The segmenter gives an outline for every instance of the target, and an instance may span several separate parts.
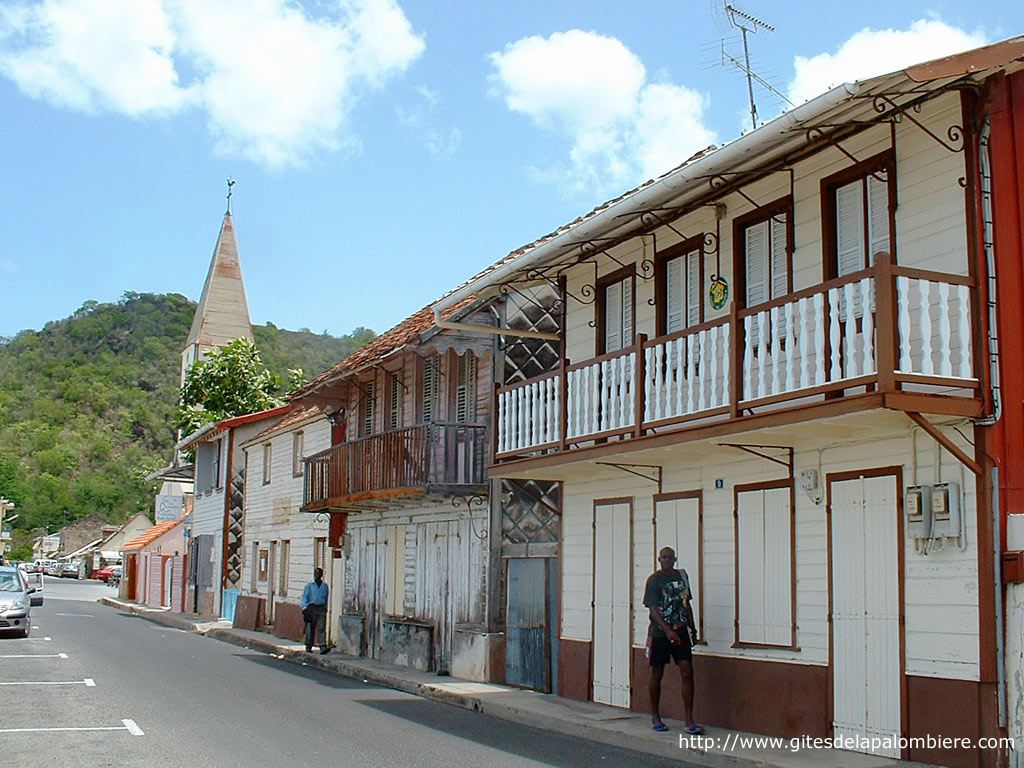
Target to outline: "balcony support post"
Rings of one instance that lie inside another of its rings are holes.
[[[897,311],[892,258],[889,253],[880,252],[875,255],[875,280],[877,341],[876,345],[878,388],[881,393],[890,393],[896,390],[895,379],[897,339]]]
[[[739,385],[743,373],[742,369],[743,353],[740,343],[740,326],[737,301],[733,299],[730,303],[729,326],[728,330],[730,342],[729,383],[730,418],[735,419],[739,417],[739,408],[740,392]]]
[[[647,335],[639,332],[636,336],[636,361],[634,367],[635,380],[634,385],[634,414],[635,424],[634,437],[638,438],[643,435],[643,425],[645,410],[645,396],[646,366],[644,352],[644,345],[647,340]]]

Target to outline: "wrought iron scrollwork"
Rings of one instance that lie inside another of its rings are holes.
[[[487,497],[480,494],[474,494],[466,496],[456,495],[452,497],[452,506],[457,509],[465,505],[468,514],[468,518],[473,535],[477,538],[483,540],[487,537],[487,529],[486,524],[478,534],[472,513],[474,506],[478,508],[486,508],[487,504]]]
[[[884,114],[891,109],[892,114],[907,119],[948,151],[955,153],[964,151],[966,147],[963,127],[956,124],[950,125],[946,132],[948,142],[926,127],[922,122],[911,115],[910,111],[920,114],[920,103],[914,104],[909,110],[897,104],[885,94],[878,94],[872,100],[873,109],[880,114]]]
[[[716,233],[708,232],[703,236],[702,247],[702,252],[704,256],[717,255],[719,250],[719,239]]]
[[[806,138],[809,143],[815,143],[822,142],[827,143],[839,151],[851,161],[855,164],[862,162],[854,155],[833,138],[820,127],[816,126],[806,129]],[[870,175],[878,181],[884,183],[888,182],[888,177],[885,171],[871,171]]]

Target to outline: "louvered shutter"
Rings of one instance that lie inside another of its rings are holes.
[[[687,325],[692,326],[700,323],[701,295],[701,251],[697,249],[686,254],[686,265],[687,269],[686,282],[686,311]]]
[[[437,399],[439,374],[437,357],[431,357],[424,360],[423,367],[422,413],[424,422],[431,422],[435,417],[435,407]]]
[[[632,345],[633,341],[633,282],[631,278],[627,278],[622,281],[622,335],[620,348]]]
[[[745,229],[745,252],[746,258],[745,273],[746,290],[745,301],[748,308],[768,301],[768,221],[763,221]]]
[[[888,182],[880,180],[873,175],[869,175],[867,179],[868,193],[868,236],[869,240],[868,257],[868,264],[873,265],[876,252],[890,252],[889,187]]]
[[[788,241],[787,222],[786,213],[778,213],[770,219],[771,237],[771,298],[778,298],[788,293],[788,262],[787,247]]]
[[[838,276],[843,276],[865,268],[863,205],[863,181],[860,179],[835,189],[836,201],[836,231]]]
[[[475,402],[476,364],[475,357],[472,352],[468,352],[458,358],[458,371],[456,397],[456,422],[461,423],[471,422],[475,417]]]
[[[622,281],[606,286],[605,293],[605,346],[604,351],[608,353],[616,351],[622,347],[623,329],[622,325],[623,287]]]
[[[684,328],[686,290],[684,268],[684,257],[678,257],[667,262],[666,267],[666,332],[671,333]]]
[[[375,401],[374,382],[371,381],[366,383],[365,388],[363,416],[363,435],[368,436],[372,434],[374,421],[374,411]]]
[[[402,394],[401,391],[401,373],[391,373],[390,399],[389,418],[389,429],[397,429],[401,427]]]

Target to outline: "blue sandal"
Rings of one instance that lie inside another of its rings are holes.
[[[667,725],[662,722],[660,722],[652,725],[652,730],[658,732],[667,732],[669,729]]]
[[[692,735],[702,735],[705,733],[705,729],[699,725],[695,724],[690,726],[685,729],[685,733]]]

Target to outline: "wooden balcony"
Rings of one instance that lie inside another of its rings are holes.
[[[357,511],[420,504],[426,496],[452,495],[470,495],[486,493],[487,485],[485,465],[488,454],[486,427],[482,425],[427,423],[346,442],[306,458],[303,511],[309,512],[326,511],[331,509]]]
[[[894,266],[888,254],[878,254],[874,267],[750,308],[738,309],[734,303],[729,315],[679,332],[649,340],[640,333],[633,346],[496,390],[494,464],[543,454],[564,453],[614,441],[633,441],[668,432],[678,433],[678,440],[700,437],[680,433],[713,426],[718,434],[743,431],[745,422],[770,415],[776,424],[821,417],[831,409],[884,408],[978,416],[981,409],[979,370],[974,347],[975,285],[969,277]],[[621,452],[635,449],[621,444]]]

